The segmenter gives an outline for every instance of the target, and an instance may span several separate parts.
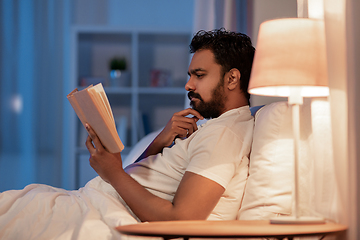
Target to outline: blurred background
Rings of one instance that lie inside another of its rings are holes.
[[[91,84],[102,83],[108,95],[120,136],[126,146],[123,155],[124,159],[135,144],[146,135],[163,127],[173,113],[184,108],[186,101],[184,86],[187,80],[187,69],[190,58],[188,45],[194,33],[201,29],[209,30],[222,27],[231,30],[245,33],[251,37],[255,46],[259,24],[265,20],[283,17],[297,17],[296,0],[154,0],[61,0],[0,0],[0,167],[0,192],[9,189],[20,189],[31,183],[41,183],[68,189],[78,189],[97,174],[88,166],[88,155],[84,147],[86,133],[77,118],[66,97],[76,87],[80,89]],[[252,98],[252,105],[259,105],[278,99]]]

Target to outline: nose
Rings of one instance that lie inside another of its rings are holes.
[[[194,83],[191,76],[190,76],[188,81],[187,82],[185,86],[185,90],[188,91],[194,91],[195,89]]]

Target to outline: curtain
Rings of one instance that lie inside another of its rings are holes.
[[[325,10],[324,14],[327,40],[328,66],[332,125],[335,174],[339,192],[339,212],[338,210],[339,221],[349,227],[347,233],[336,239],[359,239],[360,235],[359,224],[359,218],[360,214],[359,201],[360,192],[359,185],[359,139],[360,133],[358,125],[359,119],[359,93],[358,95],[360,74],[357,66],[359,59],[359,48],[358,44],[360,36],[358,26],[360,5],[357,0],[333,0],[329,1],[324,1]]]
[[[0,144],[0,191],[16,188],[21,188],[32,182],[46,183],[56,186],[61,186],[62,127],[63,85],[64,79],[68,79],[67,46],[71,17],[69,1],[22,1],[0,0],[1,34],[1,74],[0,78],[1,90],[1,98],[0,105],[1,109],[0,124],[1,139]]]
[[[1,76],[1,163],[1,169],[7,169],[12,166],[17,168],[15,174],[8,174],[7,170],[0,174],[1,179],[0,182],[4,183],[10,181],[16,186],[23,186],[28,181],[33,181],[35,176],[35,151],[33,137],[35,134],[32,127],[35,123],[32,113],[34,110],[32,102],[33,100],[33,93],[32,84],[35,80],[34,71],[34,62],[31,58],[34,50],[34,40],[33,29],[34,25],[32,11],[34,7],[32,3],[28,1],[24,2],[2,1],[1,13],[2,23],[2,39],[1,43],[4,50],[1,55],[1,69],[3,69]],[[16,24],[16,29],[11,28]]]
[[[328,72],[330,92],[331,120],[332,118],[333,150],[334,157],[333,159],[337,188],[339,192],[338,197],[338,219],[341,223],[348,224],[348,216],[350,208],[348,200],[349,192],[349,184],[348,139],[348,132],[347,134],[348,124],[347,85],[346,80],[347,76],[346,71],[347,67],[346,62],[346,43],[345,20],[345,1],[339,0],[332,1],[324,1],[324,14],[328,62]],[[343,239],[342,235],[339,239]]]
[[[359,129],[360,113],[359,96],[358,92],[360,88],[359,82],[360,76],[360,71],[358,64],[360,61],[360,48],[358,44],[360,41],[360,33],[358,24],[360,21],[359,10],[360,12],[360,2],[357,0],[346,1],[346,12],[343,16],[347,21],[346,27],[347,31],[346,35],[347,39],[347,68],[348,76],[347,80],[348,100],[348,115],[349,119],[348,121],[349,125],[348,129],[349,157],[349,185],[349,196],[348,201],[349,209],[347,217],[349,229],[348,234],[348,239],[360,239],[360,228],[358,227],[360,223],[360,206],[359,202],[360,198],[360,166],[359,162],[360,150],[359,146],[360,128]]]
[[[200,30],[211,30],[222,27],[228,30],[234,31],[238,31],[244,33],[248,33],[249,29],[247,28],[248,24],[248,16],[250,13],[248,10],[248,5],[249,5],[247,0],[229,0],[225,1],[221,0],[195,0],[194,13],[194,18],[193,31],[194,33]]]

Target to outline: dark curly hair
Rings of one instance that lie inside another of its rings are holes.
[[[207,49],[212,51],[214,55],[216,63],[222,66],[222,75],[234,68],[238,69],[241,73],[240,82],[240,88],[249,102],[250,96],[248,92],[248,87],[255,49],[252,45],[251,39],[245,34],[227,31],[223,28],[211,31],[199,30],[194,36],[189,46],[190,48],[190,53],[194,53],[199,50]]]

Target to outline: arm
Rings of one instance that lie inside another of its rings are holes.
[[[90,135],[87,139],[86,145],[91,155],[90,160],[90,164],[104,180],[111,184],[141,221],[148,221],[198,219],[206,219],[216,205],[221,196],[225,190],[222,186],[215,182],[199,175],[190,172],[186,172],[182,179],[172,202],[165,200],[154,195],[145,189],[125,172],[122,167],[121,157],[120,153],[112,154],[105,150],[95,133],[89,126],[86,126]]]
[[[165,127],[153,141],[136,161],[137,162],[144,158],[148,157],[148,156],[157,154],[162,152],[163,148],[170,146],[177,137],[183,138],[188,137],[197,130],[196,122],[200,119],[204,118],[196,111],[190,108],[188,108],[174,114]],[[194,117],[191,118],[185,117],[191,113]]]

